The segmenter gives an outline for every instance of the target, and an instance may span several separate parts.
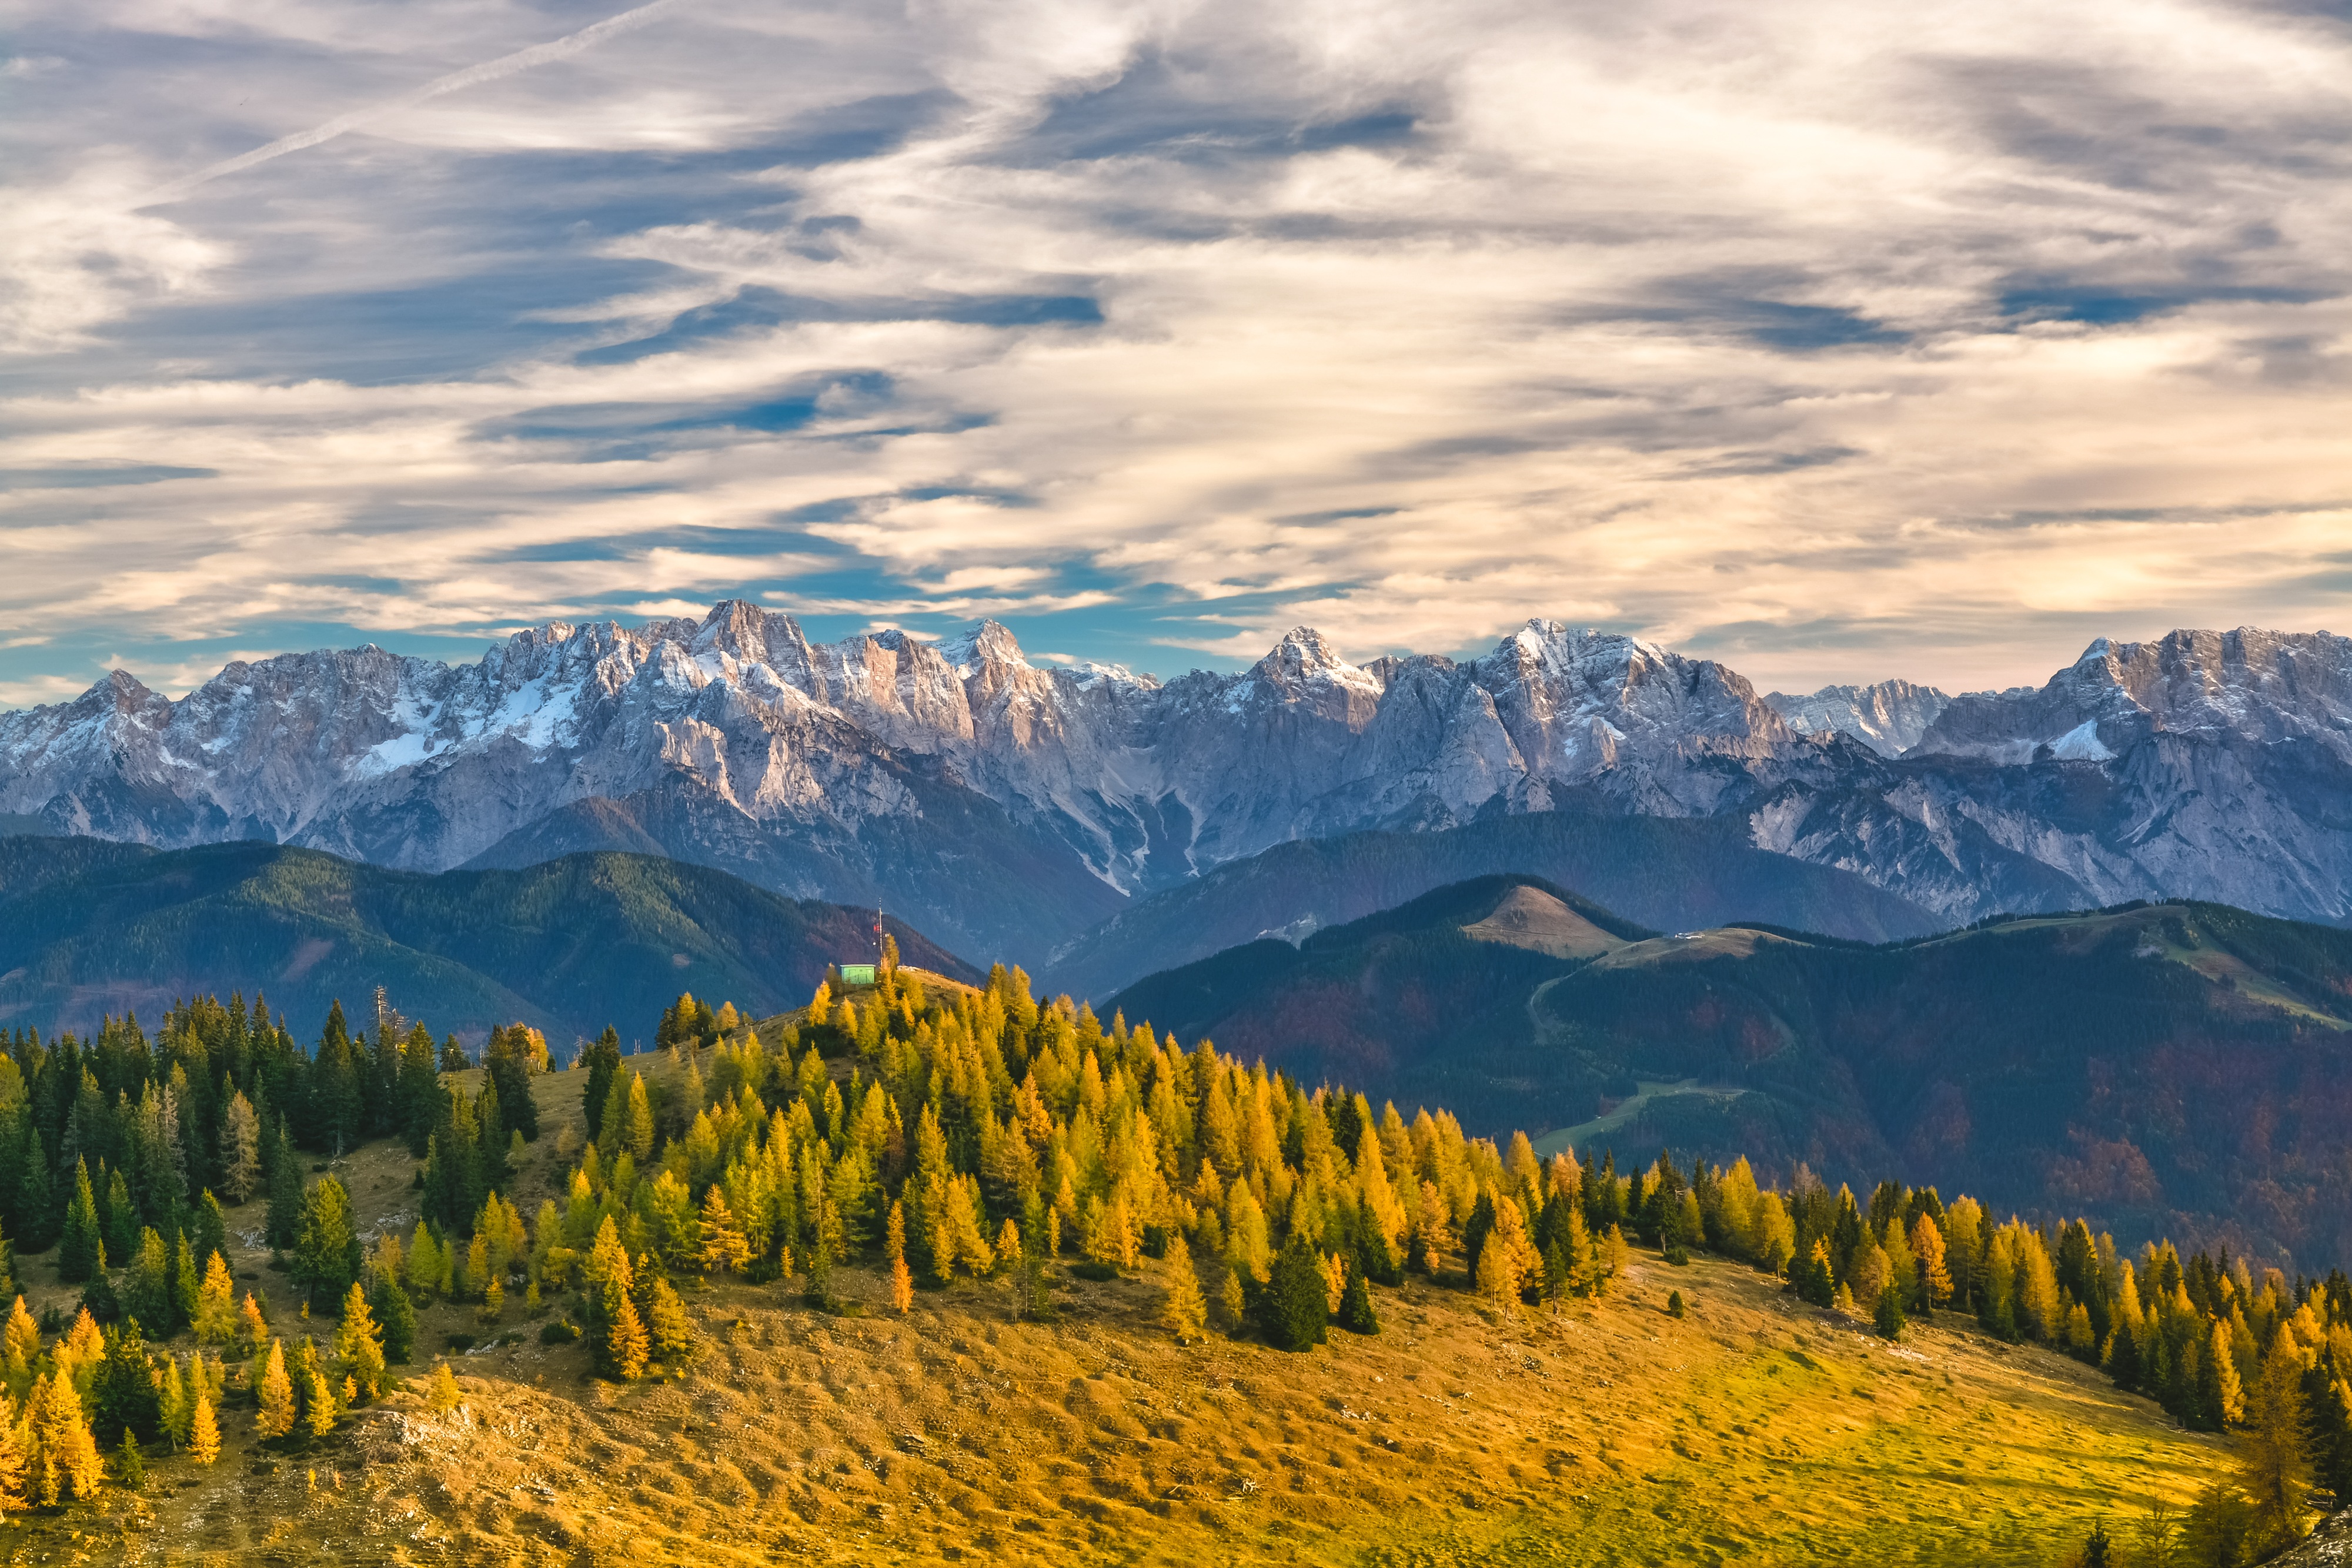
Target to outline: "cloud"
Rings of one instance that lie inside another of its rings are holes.
[[[1220,0],[925,0],[909,9],[698,0],[608,42],[538,10],[105,0],[33,8],[19,47],[67,65],[11,78],[29,139],[0,253],[18,305],[1,308],[0,538],[15,544],[0,620],[54,632],[277,642],[279,625],[483,636],[537,618],[671,613],[740,591],[843,632],[893,619],[930,635],[979,613],[1027,618],[1071,656],[1161,666],[1171,650],[1244,662],[1289,624],[1318,623],[1351,653],[1481,648],[1529,615],[1615,626],[1725,657],[1767,686],[1902,674],[1955,687],[2038,679],[2089,639],[2197,624],[2346,625],[2342,431],[2352,426],[2350,32],[2325,15],[2173,0],[2055,11],[2010,0],[1884,10],[1852,0],[1651,0],[1633,9],[1477,0],[1440,10],[1369,0],[1267,9]],[[0,674],[41,679],[72,654],[55,643],[4,652]],[[189,166],[211,177],[165,210],[130,205]]]

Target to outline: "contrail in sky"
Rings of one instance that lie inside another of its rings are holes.
[[[401,96],[346,114],[207,167],[158,189],[139,204],[148,205],[174,200],[205,183],[323,142],[373,120],[404,110],[438,97],[515,73],[549,61],[568,57],[611,37],[646,25],[685,0],[653,0],[648,4],[604,19],[578,32],[436,78]]]

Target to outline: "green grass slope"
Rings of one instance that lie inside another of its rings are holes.
[[[561,1051],[575,1037],[655,1015],[681,991],[730,998],[767,1013],[803,1003],[829,963],[871,952],[871,912],[780,897],[716,870],[655,857],[620,853],[577,854],[517,870],[419,874],[389,871],[306,850],[245,842],[163,853],[79,839],[0,840],[0,1022],[86,1030],[109,1011],[157,1016],[173,998],[258,983],[300,1034],[314,1032],[331,998],[364,1008],[380,984],[406,1014],[464,1033],[521,1019],[545,1030]],[[961,978],[976,977],[970,967],[906,926],[892,924],[907,962]]]

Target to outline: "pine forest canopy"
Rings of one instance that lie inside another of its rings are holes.
[[[2154,1241],[2131,1255],[2082,1221],[2036,1227],[1928,1187],[1827,1188],[1800,1167],[1785,1187],[1763,1185],[1745,1159],[1617,1170],[1613,1155],[1538,1159],[1528,1136],[1473,1138],[1443,1109],[1403,1113],[1338,1086],[1307,1089],[1281,1074],[1060,999],[1040,1003],[1022,971],[996,967],[978,988],[894,967],[887,953],[875,986],[759,1023],[684,995],[656,1027],[666,1071],[648,1075],[608,1028],[578,1064],[586,1143],[563,1187],[527,1222],[510,1197],[510,1159],[538,1135],[531,1081],[550,1069],[543,1040],[523,1026],[496,1031],[481,1072],[387,1010],[356,1031],[337,1008],[312,1050],[256,1009],[204,998],[172,1010],[152,1040],[131,1020],[110,1021],[94,1040],[13,1032],[0,1067],[0,1200],[23,1267],[50,1249],[61,1278],[86,1281],[83,1318],[52,1345],[28,1318],[5,1342],[53,1405],[93,1366],[151,1367],[149,1346],[191,1332],[201,1347],[235,1343],[248,1360],[113,1375],[123,1389],[163,1389],[152,1421],[138,1394],[131,1428],[193,1432],[196,1408],[251,1406],[265,1434],[326,1429],[403,1358],[419,1302],[467,1300],[493,1317],[509,1292],[565,1307],[548,1333],[580,1325],[604,1374],[625,1381],[692,1354],[674,1273],[731,1274],[827,1301],[834,1270],[856,1261],[887,1269],[902,1312],[915,1280],[1011,1272],[1029,1310],[1048,1313],[1048,1270],[1132,1270],[1151,1255],[1173,1270],[1165,1322],[1180,1338],[1218,1328],[1302,1351],[1339,1330],[1378,1333],[1380,1296],[1409,1271],[1473,1291],[1504,1312],[1610,1292],[1637,1244],[1675,1263],[1701,1248],[1782,1277],[1801,1300],[1867,1319],[1891,1337],[1919,1315],[1966,1313],[1999,1338],[2041,1343],[2100,1367],[2193,1427],[2293,1436],[2284,1467],[2352,1497],[2352,1279],[2314,1279]],[[268,1229],[312,1312],[341,1313],[332,1354],[228,1305],[220,1198],[268,1198]],[[416,1156],[423,1218],[365,1249],[336,1176],[305,1186],[298,1148],[327,1153],[391,1136]],[[2205,1513],[2282,1534],[2301,1521],[2253,1486],[2216,1489]],[[59,1415],[61,1465],[78,1452]]]

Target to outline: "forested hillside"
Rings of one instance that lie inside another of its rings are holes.
[[[647,1018],[682,989],[728,995],[764,1013],[802,1001],[829,964],[872,952],[873,912],[779,897],[719,871],[659,857],[620,853],[579,854],[516,870],[422,874],[384,870],[311,851],[254,842],[163,852],[84,839],[0,838],[0,1023],[62,1025],[90,1031],[105,1014],[157,1016],[176,998],[257,986],[311,1039],[334,998],[367,998],[381,985],[405,1009],[478,1044],[493,1024],[521,1019],[548,1034],[560,1056],[614,1019]],[[977,973],[901,923],[891,924],[913,963],[974,978]]]
[[[1261,942],[1139,983],[1115,1004],[1292,1072],[1302,1081],[1345,1080],[1377,1094],[1452,1106],[1471,1128],[1497,1134],[1528,1124],[1554,1145],[1610,1145],[1644,1158],[1667,1146],[1725,1160],[1743,1152],[1780,1169],[1800,1159],[1838,1179],[1878,1175],[1962,1183],[2000,1206],[2045,1216],[2082,1212],[2134,1239],[2179,1235],[2274,1257],[2332,1258],[2352,1253],[2352,1203],[2343,1128],[2352,1124],[2352,933],[2191,904],[2000,922],[1943,936],[1874,946],[1748,927],[1657,938],[1619,921],[1609,943],[1570,953],[1479,926],[1515,887],[1565,896],[1523,877],[1464,883],[1300,944]]]
[[[1381,1547],[1453,1560],[1622,1561],[1670,1519],[1766,1562],[1807,1561],[1830,1517],[1790,1479],[1880,1462],[1822,1446],[1823,1426],[1894,1446],[1931,1478],[1921,1496],[1848,1494],[1835,1505],[1846,1540],[1947,1561],[2050,1562],[2102,1521],[2166,1536],[2181,1568],[2237,1563],[2302,1531],[2313,1487],[2352,1494],[2352,1285],[2157,1242],[2133,1250],[2082,1221],[2030,1225],[1948,1186],[1761,1180],[1750,1162],[1540,1158],[1525,1134],[1479,1139],[1444,1109],[1381,1103],[1032,991],[1001,967],[980,986],[888,967],[874,987],[819,986],[807,1007],[762,1022],[682,996],[655,1025],[657,1055],[626,1056],[607,1030],[575,1070],[555,1073],[529,1028],[497,1030],[480,1068],[388,1016],[356,1032],[336,1013],[313,1050],[210,998],[172,1011],[154,1036],[117,1021],[93,1040],[15,1032],[0,1067],[0,1186],[26,1296],[0,1340],[19,1423],[0,1423],[0,1499],[47,1521],[161,1521],[260,1551],[331,1520],[327,1561],[462,1560],[540,1541],[596,1560],[696,1561],[680,1517],[755,1550],[836,1557],[845,1522],[933,1560],[981,1549],[1064,1561],[1103,1522],[1157,1556],[1351,1561]],[[838,1421],[869,1407],[912,1347],[858,1322],[916,1316],[950,1342],[925,1429],[855,1437],[885,1490],[860,1511],[836,1479]],[[1487,936],[1623,956],[1638,945],[1560,902],[1520,899],[1486,915]],[[259,1478],[236,1526],[142,1491],[152,1464],[190,1487],[232,1451]],[[821,1344],[874,1344],[884,1363],[827,1360],[743,1406],[733,1391]],[[596,1456],[652,1463],[656,1445],[682,1494],[617,1493]],[[1997,1517],[1964,1475],[1982,1432],[2009,1479]],[[1364,1490],[1318,1500],[1300,1439]],[[479,1488],[501,1476],[539,1501],[520,1518]],[[1560,1397],[1611,1415],[1593,1424],[1525,1413]],[[674,1407],[630,1392],[680,1381],[701,1392]],[[591,1379],[561,1408],[547,1378],[566,1368]],[[2025,1434],[2066,1459],[2063,1478],[2013,1445]],[[268,1481],[291,1458],[328,1496]],[[1206,1409],[1240,1437],[1212,1441],[1187,1412]],[[1669,1388],[1685,1415],[1658,1429],[1651,1400]],[[1559,1380],[1504,1395],[1505,1366]],[[962,1400],[992,1415],[978,1427],[942,1421]],[[1075,1354],[1094,1369],[1037,1381]],[[2220,1448],[2151,1420],[2157,1407]]]

